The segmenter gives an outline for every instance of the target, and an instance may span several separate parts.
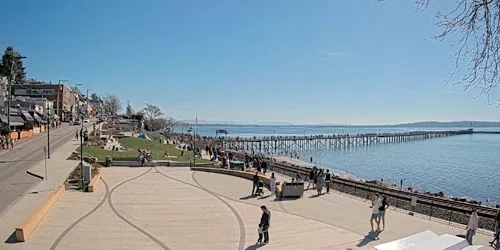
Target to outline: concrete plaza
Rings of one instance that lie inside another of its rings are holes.
[[[2,243],[1,249],[229,249],[353,249],[362,248],[373,249],[376,245],[430,229],[439,234],[464,234],[464,229],[409,215],[391,209],[386,213],[387,229],[379,234],[370,233],[369,219],[371,210],[367,202],[335,192],[317,197],[314,191],[307,191],[302,199],[277,201],[272,196],[261,198],[251,197],[251,182],[241,178],[205,172],[193,172],[186,168],[159,167],[155,168],[139,168],[115,167],[103,169],[102,181],[95,193],[83,193],[75,191],[66,191],[37,229],[26,243]],[[270,243],[266,245],[255,245],[262,204],[268,206],[271,211]],[[487,245],[490,235],[477,234],[474,239],[477,244]],[[279,176],[277,181],[282,181],[285,177]]]

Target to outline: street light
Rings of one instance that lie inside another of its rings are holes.
[[[14,59],[24,59],[27,57],[23,56],[13,56],[11,63],[11,78],[9,82],[8,81],[9,86],[8,97],[7,118],[8,132],[10,138],[10,113],[11,99],[12,93],[11,91],[12,83],[15,82],[15,77],[16,75],[14,73]]]

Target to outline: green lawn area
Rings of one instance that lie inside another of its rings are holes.
[[[131,157],[135,158],[139,156],[137,149],[145,149],[151,152],[154,160],[168,160],[164,155],[166,150],[169,156],[170,156],[172,161],[189,162],[192,158],[193,153],[189,151],[185,151],[184,157],[180,155],[182,150],[175,148],[175,145],[169,144],[168,145],[153,141],[150,140],[132,137],[127,137],[118,139],[119,143],[127,150],[121,151],[116,151],[106,150],[96,147],[84,146],[84,153],[91,156],[96,157],[100,160],[103,161],[107,155],[111,156],[112,158],[127,157]],[[196,161],[198,163],[206,163],[211,161],[203,159],[197,158]]]

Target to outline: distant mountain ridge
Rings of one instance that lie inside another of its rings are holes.
[[[494,121],[454,121],[448,122],[430,121],[426,121],[407,123],[383,125],[363,125],[341,124],[329,124],[325,123],[319,124],[295,124],[287,122],[248,122],[226,121],[216,121],[198,120],[198,125],[224,125],[247,126],[312,126],[345,127],[405,127],[409,128],[436,127],[436,128],[443,127],[461,127],[465,128],[476,127],[500,127],[500,122]],[[182,122],[191,123],[191,124],[195,122],[194,120],[186,120]]]

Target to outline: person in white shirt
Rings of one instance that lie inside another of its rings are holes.
[[[379,219],[380,213],[379,209],[382,205],[381,198],[380,194],[376,193],[372,199],[372,205],[369,207],[372,208],[372,212],[370,222],[371,226],[371,230],[373,233],[374,229],[374,222],[376,222],[377,226],[377,231],[380,231],[380,223]]]
[[[466,230],[467,230],[466,234],[466,238],[469,244],[472,245],[472,240],[477,230],[479,221],[479,217],[475,208],[473,208],[468,224]]]

